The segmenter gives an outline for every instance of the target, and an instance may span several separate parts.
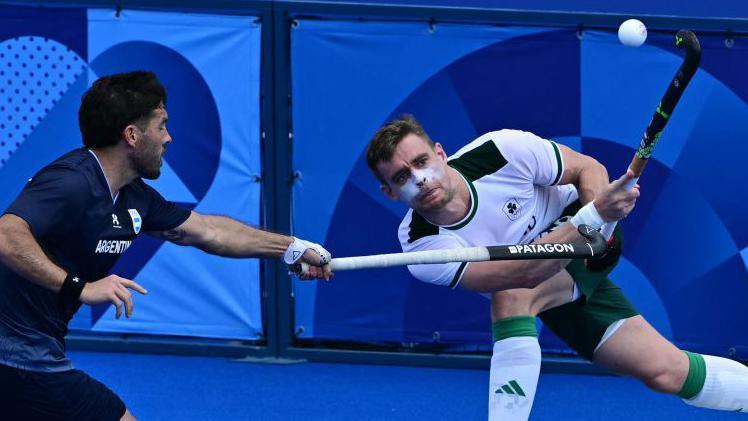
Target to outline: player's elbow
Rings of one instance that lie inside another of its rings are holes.
[[[607,179],[607,170],[604,165],[603,165],[593,157],[585,155],[581,155],[578,165],[579,165],[580,174],[583,173],[596,177],[600,174],[604,175]]]
[[[217,217],[206,215],[199,215],[200,220],[200,224],[196,225],[198,229],[193,230],[190,240],[192,241],[188,245],[193,245],[208,253],[220,255],[223,253],[222,246],[225,242],[221,237],[226,234],[220,227],[220,222]]]
[[[604,174],[606,179],[608,179],[608,172],[606,167],[595,159],[593,158],[591,158],[594,163],[595,168],[602,174]]]
[[[10,243],[8,235],[8,229],[7,224],[5,220],[5,216],[0,218],[0,256],[3,256],[7,254]]]
[[[6,214],[0,217],[0,257],[4,257],[9,255],[18,247],[19,239],[25,235],[31,236],[30,230],[26,222],[14,215]]]

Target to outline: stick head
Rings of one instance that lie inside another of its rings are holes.
[[[691,30],[679,30],[675,36],[675,43],[677,47],[685,49],[686,53],[686,58],[685,62],[686,66],[694,72],[700,63],[701,49],[699,41],[696,35]]]

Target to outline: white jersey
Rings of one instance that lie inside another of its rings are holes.
[[[564,208],[578,199],[576,188],[572,185],[556,185],[561,180],[564,169],[562,156],[556,144],[531,133],[517,130],[501,130],[482,135],[461,149],[448,159],[448,164],[460,173],[471,195],[471,207],[464,219],[450,226],[440,226],[432,223],[410,209],[399,226],[398,236],[404,252],[439,249],[529,243],[545,230],[561,216]],[[450,263],[446,264],[414,265],[408,267],[411,274],[421,281],[455,288],[459,283],[468,263]]]

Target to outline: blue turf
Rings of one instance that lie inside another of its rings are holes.
[[[437,420],[481,420],[486,418],[487,371],[381,366],[312,363],[293,365],[270,365],[243,363],[217,358],[104,353],[70,352],[75,365],[105,383],[118,393],[139,420],[195,419],[200,420]],[[605,376],[559,375],[543,374],[531,420],[697,420],[746,420],[743,415],[696,409],[685,405],[673,397],[653,393],[633,380]]]

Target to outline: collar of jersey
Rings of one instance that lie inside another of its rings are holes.
[[[472,182],[466,177],[458,170],[456,168],[452,167],[458,172],[467,185],[471,196],[471,208],[467,215],[460,221],[452,225],[442,225],[443,228],[450,230],[457,230],[462,228],[468,224],[472,220],[475,215],[477,211],[478,203],[478,197],[477,192]]]
[[[111,186],[102,165],[101,164],[97,156],[93,150],[89,149],[87,149],[90,153],[95,159],[107,184],[107,189],[111,197]],[[119,195],[119,191],[112,199],[113,204],[117,202],[116,201]]]

